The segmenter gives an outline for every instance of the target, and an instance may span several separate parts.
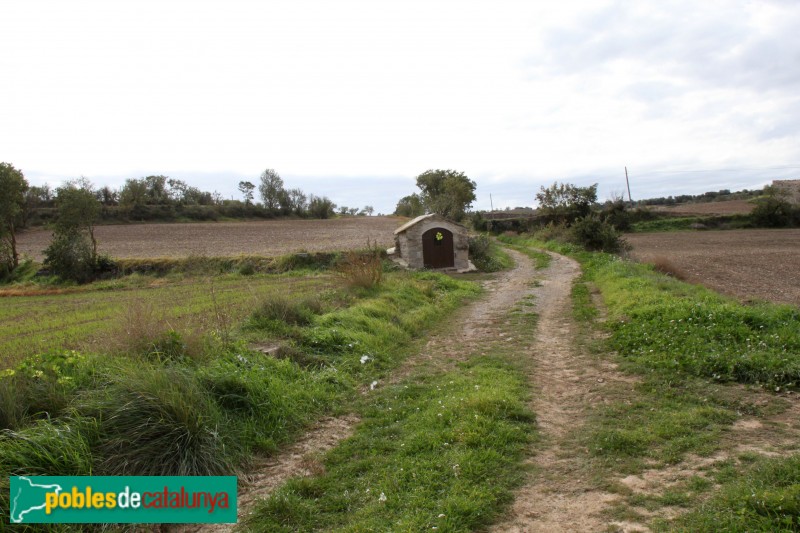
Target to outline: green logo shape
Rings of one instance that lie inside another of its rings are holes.
[[[237,478],[233,476],[16,476],[10,478],[9,523],[31,524],[36,523],[235,523],[237,519]]]

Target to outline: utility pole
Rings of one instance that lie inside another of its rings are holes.
[[[491,193],[490,194],[490,201],[491,211],[488,218],[486,226],[487,231],[491,232],[492,228],[493,211],[494,211],[493,205],[493,201]]]
[[[625,171],[626,181],[629,198],[629,203],[630,201],[631,206],[633,206],[633,204],[631,196],[629,180],[628,175],[627,166],[625,166]]]

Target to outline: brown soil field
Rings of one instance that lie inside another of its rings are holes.
[[[384,247],[393,246],[393,231],[407,220],[399,217],[348,217],[324,220],[279,220],[236,222],[142,224],[98,226],[95,231],[99,251],[115,258],[175,258],[193,255],[223,257],[245,255],[274,256],[303,251],[312,252],[335,251],[365,247],[368,240]],[[38,261],[43,259],[42,251],[50,244],[51,230],[35,229],[18,234],[18,251]]]
[[[743,301],[763,300],[800,306],[800,229],[777,229],[773,230],[745,230],[635,234],[626,235],[626,239],[633,247],[631,254],[634,259],[644,262],[668,261],[687,277],[687,281],[703,284],[719,292],[733,296]]]
[[[700,216],[723,215],[746,214],[750,213],[755,205],[746,200],[731,200],[718,202],[696,203],[683,204],[674,206],[653,206],[649,208],[653,211],[678,216]]]

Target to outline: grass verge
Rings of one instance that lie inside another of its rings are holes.
[[[551,261],[551,256],[540,250],[539,242],[521,237],[498,236],[498,240],[511,248],[524,254],[534,260],[536,269],[543,269],[548,267]]]

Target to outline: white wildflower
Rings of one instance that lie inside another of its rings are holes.
[[[386,493],[381,492],[380,497],[379,495],[379,500],[380,502],[384,502],[388,499],[387,498],[385,494]]]
[[[374,390],[378,384],[378,381],[373,381],[370,385],[370,390]]]
[[[362,355],[360,359],[361,364],[364,364],[371,359],[370,358],[368,355]]]

